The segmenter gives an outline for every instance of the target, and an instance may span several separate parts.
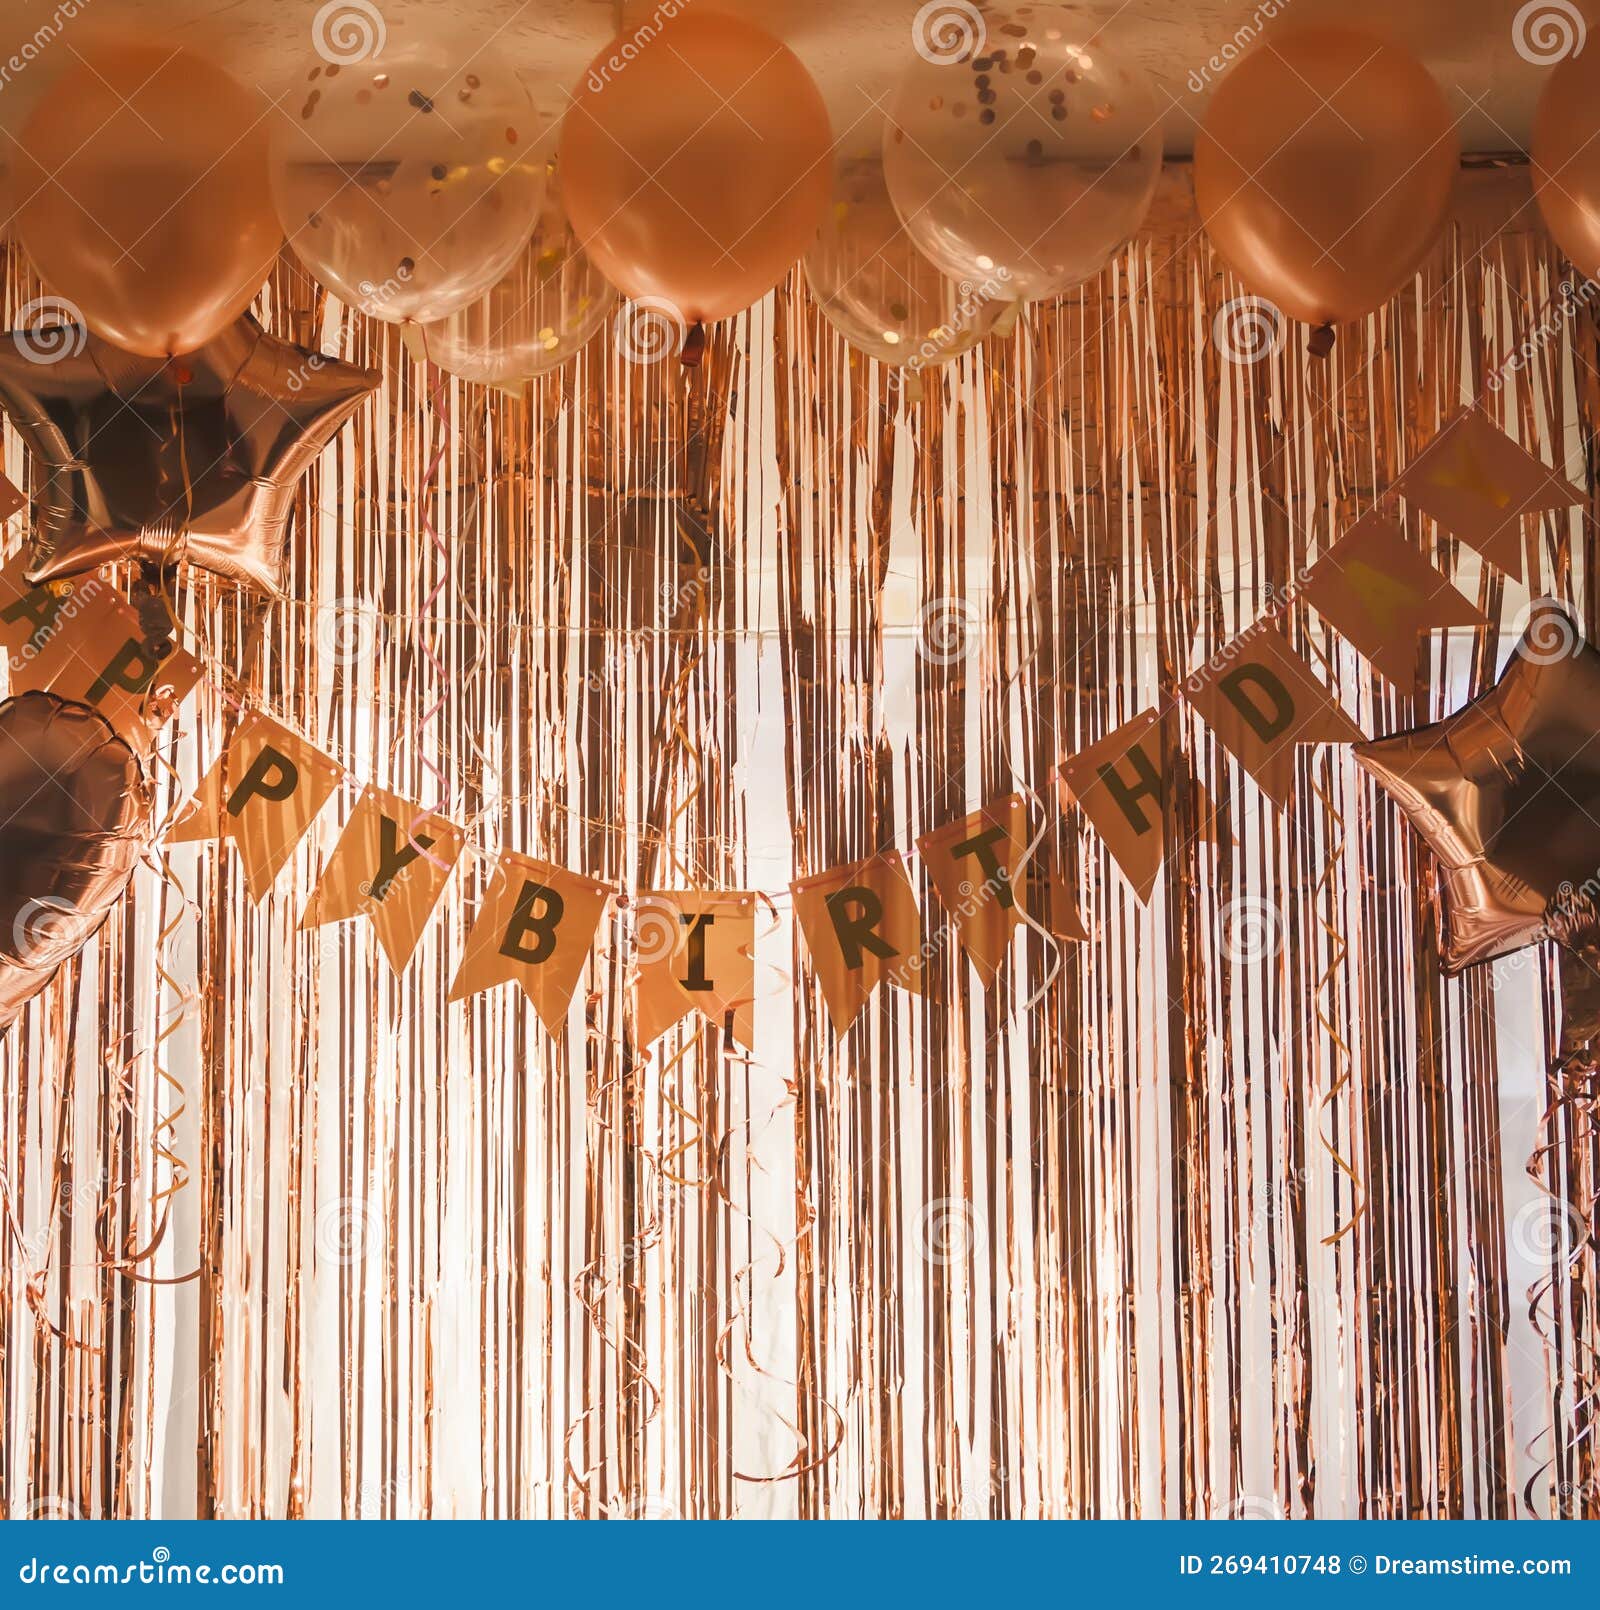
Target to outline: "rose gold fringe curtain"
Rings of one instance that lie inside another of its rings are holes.
[[[629,364],[607,339],[522,399],[428,379],[392,332],[349,319],[288,264],[258,311],[275,330],[384,370],[384,389],[305,483],[286,598],[267,604],[198,582],[179,603],[213,676],[167,748],[169,806],[215,757],[242,700],[297,725],[355,774],[461,821],[477,843],[403,979],[390,975],[365,927],[296,929],[340,812],[332,809],[259,908],[227,847],[158,849],[121,914],[0,1046],[0,1492],[11,1515],[599,1516],[1596,1515],[1595,1066],[1577,987],[1552,948],[1441,981],[1428,862],[1342,751],[1302,751],[1297,808],[1278,813],[1187,716],[1175,726],[1195,781],[1169,803],[1171,856],[1150,908],[1137,905],[1092,834],[1054,804],[1054,763],[1154,701],[1263,611],[1509,352],[1530,354],[1491,405],[1518,439],[1590,486],[1596,337],[1511,174],[1466,175],[1461,219],[1413,289],[1319,364],[1297,333],[1257,364],[1226,361],[1212,320],[1240,291],[1217,266],[1174,179],[1154,230],[1098,282],[914,388],[849,355],[796,286],[716,334],[701,373]],[[636,1045],[625,986],[633,935],[622,904],[559,1044],[509,988],[444,1005],[464,934],[501,845],[625,885],[763,889],[755,1054],[706,1025]],[[895,846],[1016,786],[1036,800],[1032,891],[1075,894],[1092,939],[1069,945],[1029,927],[995,989],[981,989],[924,886],[934,956],[925,998],[887,991],[835,1042],[782,893],[791,877]],[[1371,733],[1429,720],[1485,685],[1525,596],[1429,525],[1411,532],[1505,630],[1434,639],[1429,698],[1402,699],[1298,607],[1291,633]],[[1596,622],[1588,517],[1541,530],[1539,583]],[[38,290],[13,262],[11,311]]]

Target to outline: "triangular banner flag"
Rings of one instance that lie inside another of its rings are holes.
[[[926,958],[922,948],[920,913],[900,856],[891,851],[857,863],[823,872],[790,884],[794,907],[836,1034],[847,1032],[880,982],[885,980],[918,993]]]
[[[1371,514],[1354,524],[1312,568],[1299,594],[1361,653],[1379,673],[1404,692],[1415,693],[1420,688],[1418,635],[1427,630],[1486,624],[1483,614],[1407,541],[1397,521]]]
[[[364,790],[340,836],[300,923],[302,930],[363,916],[368,917],[393,970],[404,970],[461,854],[465,838],[459,827],[396,796],[369,786]]]
[[[1148,903],[1165,854],[1164,805],[1170,782],[1166,772],[1167,737],[1164,717],[1153,709],[1133,718],[1059,766],[1065,801],[1078,803],[1133,887],[1140,901]]]
[[[985,983],[994,982],[1008,950],[1012,932],[1021,920],[1019,874],[1028,841],[1027,805],[1022,795],[1012,793],[957,822],[929,832],[916,842],[942,906],[951,914],[960,943]]]
[[[1207,666],[1189,678],[1183,687],[1189,702],[1228,751],[1277,804],[1288,807],[1294,793],[1294,756],[1297,745],[1364,741],[1365,736],[1274,625],[1264,622],[1227,644]]]
[[[1503,572],[1521,581],[1525,568],[1523,517],[1584,503],[1586,493],[1562,478],[1495,426],[1481,409],[1473,405],[1453,415],[1396,480],[1393,489],[1472,547]]]
[[[579,978],[590,953],[605,907],[615,891],[612,887],[518,852],[502,852],[477,918],[469,934],[461,965],[450,987],[449,1001],[457,1001],[505,982],[515,982],[528,997],[541,1020],[553,1037],[561,1032]]]
[[[743,892],[657,891],[639,895],[628,908],[633,920],[638,971],[635,981],[636,1025],[639,1045],[647,1046],[688,1015],[696,1012],[717,1025],[728,1024],[734,1040],[748,1050],[754,1047],[754,958],[756,895]]]
[[[0,572],[0,644],[9,654],[13,693],[43,688],[98,709],[119,734],[141,752],[147,751],[152,732],[164,724],[200,679],[201,667],[194,657],[174,646],[170,637],[147,632],[137,612],[109,585],[92,574],[51,588],[25,579],[26,554],[18,553]]]
[[[247,712],[212,771],[203,780],[193,802],[168,835],[171,842],[196,842],[227,838],[238,846],[251,899],[259,903],[345,775],[337,763],[292,731],[260,712]]]
[[[7,478],[0,473],[0,528],[15,514],[27,505],[27,497]]]

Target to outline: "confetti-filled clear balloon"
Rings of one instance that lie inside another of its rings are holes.
[[[842,159],[835,173],[833,197],[816,240],[803,262],[808,282],[824,314],[852,346],[887,363],[917,369],[935,366],[973,348],[988,334],[1010,300],[1007,275],[1001,270],[978,280],[955,281],[942,274],[913,244],[890,199],[878,150]]]
[[[562,205],[554,169],[533,235],[509,273],[484,296],[444,320],[426,326],[424,344],[428,356],[444,370],[464,379],[490,385],[513,385],[558,367],[585,345],[605,321],[618,293],[600,274],[579,244]]]
[[[544,191],[546,161],[535,152],[537,129],[533,105],[513,71],[478,55],[467,68],[448,65],[442,56],[408,56],[311,69],[299,97],[285,108],[273,140],[273,189],[281,219],[295,251],[315,277],[347,303],[382,321],[431,323],[479,298],[509,272],[533,230]]]
[[[1073,14],[1053,7],[1023,6],[1010,11],[958,8],[970,26],[939,30],[938,7],[923,7],[914,40],[919,58],[898,84],[885,128],[884,161],[890,195],[914,242],[947,274],[976,281],[1005,269],[1018,297],[1029,301],[1051,296],[1093,277],[1138,229],[1152,200],[1162,158],[1160,112],[1143,70],[1114,53]]]

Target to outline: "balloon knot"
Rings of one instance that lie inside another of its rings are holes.
[[[1307,350],[1313,356],[1320,359],[1329,358],[1335,344],[1335,333],[1331,324],[1323,324],[1312,331],[1307,344]]]
[[[684,368],[698,368],[703,358],[706,344],[706,335],[703,323],[697,321],[686,334],[680,353],[680,361]]]

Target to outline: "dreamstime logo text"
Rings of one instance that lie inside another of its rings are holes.
[[[1519,654],[1533,665],[1548,666],[1576,657],[1584,647],[1584,641],[1574,621],[1553,599],[1537,599],[1522,610],[1515,624]]]
[[[1581,52],[1586,42],[1587,25],[1583,14],[1572,0],[1529,0],[1517,12],[1513,22],[1513,43],[1518,55],[1533,65],[1548,66]]]
[[[908,369],[918,371],[944,354],[971,324],[986,303],[1001,299],[1012,277],[1009,269],[1003,266],[997,268],[991,277],[975,285],[963,280],[958,287],[958,299],[951,311],[949,320],[932,331],[906,363]]]
[[[985,21],[977,7],[966,0],[929,0],[916,13],[912,27],[913,44],[918,55],[931,64],[939,66],[955,65],[969,60],[983,49],[986,37]]]
[[[1288,6],[1290,0],[1263,0],[1251,16],[1236,29],[1231,39],[1215,54],[1188,75],[1187,86],[1191,93],[1198,94],[1208,87],[1214,77],[1225,72],[1256,39],[1266,24],[1281,14]]]
[[[376,316],[409,284],[415,273],[415,265],[409,258],[399,264],[395,274],[380,284],[364,280],[358,285],[358,292],[361,298],[361,310],[371,316]]]
[[[352,66],[367,61],[381,53],[387,42],[386,24],[380,10],[368,0],[328,0],[315,15],[313,22],[313,40],[316,51],[326,62],[339,67]]]
[[[90,0],[62,0],[50,18],[37,27],[32,36],[21,45],[16,52],[0,65],[0,89],[7,87],[15,76],[23,72],[54,42],[65,26],[87,8]]]
[[[651,15],[605,61],[591,70],[587,80],[587,89],[596,95],[610,82],[614,75],[621,73],[636,59],[645,46],[655,39],[668,22],[677,17],[686,7],[688,0],[661,0]]]
[[[1585,306],[1600,293],[1600,283],[1593,279],[1586,279],[1576,286],[1571,280],[1563,280],[1559,285],[1557,302],[1552,304],[1538,324],[1531,330],[1515,350],[1487,375],[1486,386],[1492,392],[1500,392],[1507,376],[1521,372],[1547,344],[1558,337],[1566,324]]]

